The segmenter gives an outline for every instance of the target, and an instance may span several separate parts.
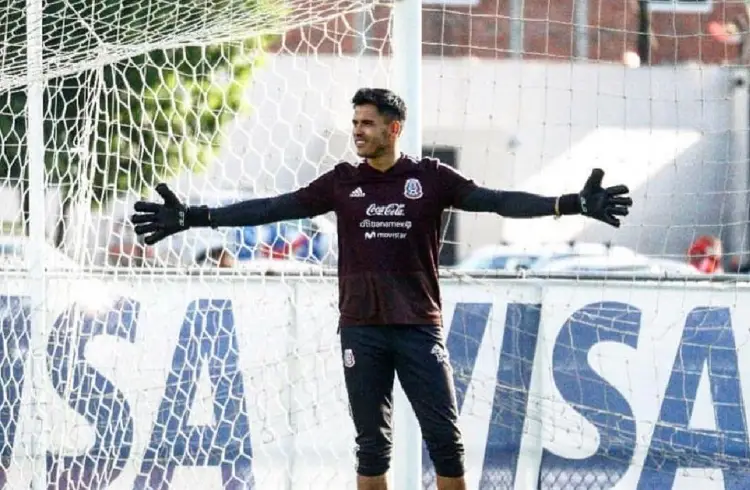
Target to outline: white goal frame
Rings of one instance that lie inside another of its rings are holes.
[[[33,490],[47,489],[46,472],[46,416],[45,400],[39,398],[46,380],[45,361],[47,310],[47,278],[45,272],[45,226],[47,215],[45,204],[45,172],[43,131],[44,117],[43,101],[45,80],[43,59],[42,0],[26,0],[27,27],[26,38],[27,48],[26,73],[28,94],[27,101],[27,134],[29,177],[29,237],[31,246],[27,255],[31,284],[31,329],[32,417],[36,425],[33,431],[32,450],[34,454]],[[405,153],[420,154],[422,150],[422,70],[422,0],[395,0],[393,7],[392,44],[393,67],[392,88],[402,96],[411,114],[406,122],[401,146]],[[422,443],[421,432],[413,411],[399,383],[394,386],[394,448],[393,469],[390,476],[395,487],[404,490],[419,490],[422,484]]]

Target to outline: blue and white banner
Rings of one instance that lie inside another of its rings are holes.
[[[49,284],[46,330],[40,334],[30,327],[29,282],[8,276],[0,293],[0,352],[0,488],[25,488],[43,471],[50,488],[145,489],[354,489],[354,438],[346,401],[341,356],[336,335],[336,283],[322,278],[249,279],[208,277],[152,277],[98,280],[52,279]],[[750,316],[746,291],[712,285],[657,285],[497,280],[474,285],[443,284],[446,341],[453,369],[467,453],[469,489],[750,489],[747,397],[750,393],[750,331],[744,324]],[[45,369],[37,400],[44,408],[44,431],[36,431],[32,399],[32,352],[38,352]],[[434,488],[434,477],[427,453],[423,454],[425,488]]]

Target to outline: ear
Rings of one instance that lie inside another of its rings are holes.
[[[401,132],[402,132],[403,128],[402,122],[395,120],[396,121],[392,121],[389,125],[389,132],[391,136],[396,137],[400,136]]]

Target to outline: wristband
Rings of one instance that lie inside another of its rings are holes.
[[[557,216],[564,215],[571,215],[580,214],[582,211],[580,198],[578,194],[564,194],[557,198],[555,211]]]
[[[187,227],[209,227],[216,228],[211,221],[210,210],[207,206],[204,205],[200,206],[196,206],[188,207],[186,211],[186,218],[185,220]]]

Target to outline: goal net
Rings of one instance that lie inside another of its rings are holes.
[[[187,203],[216,206],[297,189],[342,160],[355,161],[350,135],[351,97],[360,86],[394,87],[396,75],[408,68],[395,57],[395,4],[365,0],[266,0],[91,2],[50,0],[42,4],[42,58],[33,64],[27,2],[8,0],[0,21],[5,34],[0,61],[0,189],[2,284],[0,288],[0,488],[177,488],[342,489],[356,486],[355,440],[343,383],[344,363],[336,332],[338,309],[336,216],[328,215],[256,227],[189,230],[148,248],[136,237],[129,219],[136,199],[158,199],[153,186],[164,181]],[[422,154],[436,156],[484,186],[553,195],[579,191],[593,167],[605,170],[604,185],[628,184],[636,205],[617,230],[581,217],[516,220],[452,210],[444,214],[440,257],[446,341],[466,447],[467,483],[471,489],[738,489],[750,486],[746,409],[748,346],[745,273],[748,205],[748,82],[742,33],[748,23],[743,4],[654,1],[648,14],[628,3],[569,1],[424,0],[422,9]],[[35,130],[44,136],[44,214],[31,214],[28,135]],[[27,237],[29,220],[45,220],[47,238],[42,281],[27,271],[38,256]],[[28,81],[43,81],[43,127],[28,126]],[[435,488],[435,472],[422,451],[423,488]]]

